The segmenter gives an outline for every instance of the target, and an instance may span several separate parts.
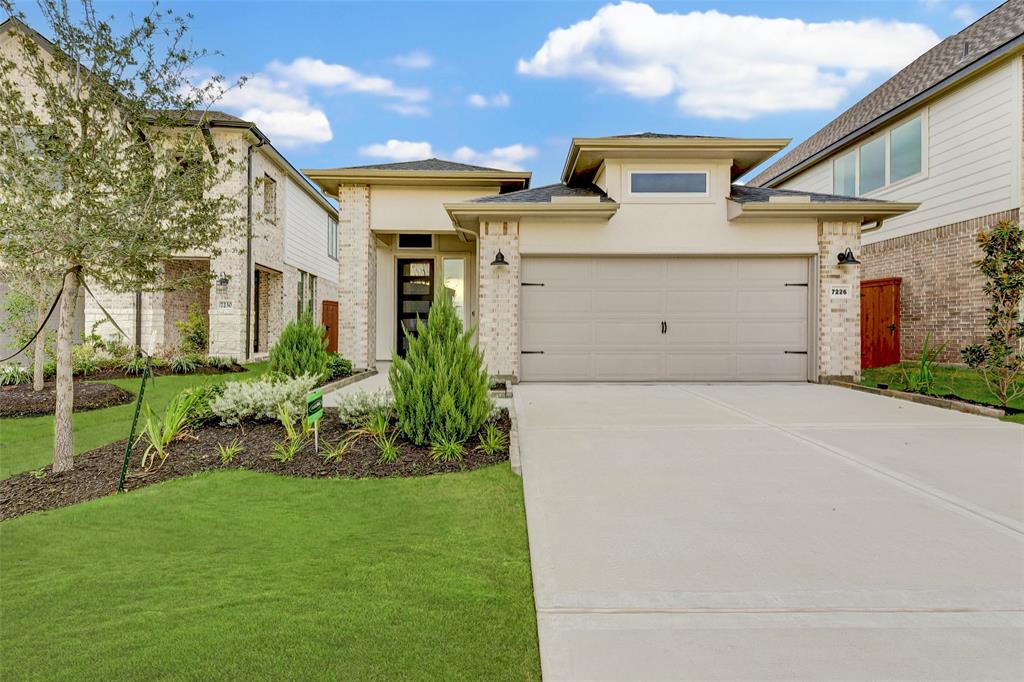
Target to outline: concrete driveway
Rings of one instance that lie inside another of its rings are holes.
[[[806,384],[716,385],[680,384],[631,385],[524,384],[515,388],[543,671],[546,680],[933,680],[1024,679],[1024,427],[833,387]]]

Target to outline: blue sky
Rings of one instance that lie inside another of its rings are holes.
[[[534,171],[534,185],[557,181],[570,138],[647,131],[736,136],[806,137],[940,39],[999,4],[991,0],[905,0],[901,2],[667,2],[645,3],[537,2],[172,2],[163,5],[193,13],[194,44],[224,52],[202,66],[229,77],[252,76],[246,88],[228,94],[218,107],[256,121],[297,167],[333,167],[431,156]],[[98,2],[101,13],[119,16],[145,11],[147,3]],[[47,34],[29,3],[22,4],[30,24]]]

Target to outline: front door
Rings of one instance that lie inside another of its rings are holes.
[[[396,347],[399,355],[403,357],[408,353],[408,340],[403,332],[407,331],[410,335],[415,336],[417,319],[427,320],[434,292],[433,278],[434,274],[434,259],[398,259],[397,264],[397,332]]]
[[[875,279],[861,282],[861,363],[862,369],[888,366],[900,362],[900,278]]]
[[[327,351],[330,353],[337,353],[338,347],[338,304],[336,301],[324,300],[322,303],[322,318],[325,329],[325,334],[327,341]]]

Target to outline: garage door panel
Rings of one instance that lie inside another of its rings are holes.
[[[805,350],[807,338],[807,331],[806,320],[795,320],[782,322],[766,321],[746,321],[737,323],[735,344],[742,347],[777,347],[783,350]]]
[[[665,310],[668,317],[683,317],[689,315],[705,315],[720,316],[724,314],[731,316],[737,309],[737,292],[726,290],[702,291],[674,291],[665,292]]]
[[[631,348],[661,348],[664,344],[664,336],[660,330],[660,320],[651,319],[646,321],[628,322],[622,322],[598,320],[594,322],[594,340],[598,348],[607,349],[618,348],[627,353]]]
[[[588,321],[564,321],[523,322],[521,336],[523,350],[544,350],[562,348],[579,348],[583,349],[592,347],[595,343],[593,322]]]
[[[807,355],[771,353],[758,354],[752,353],[737,355],[737,375],[745,380],[758,381],[789,381],[794,376],[803,375],[806,371]]]
[[[713,353],[704,353],[667,353],[665,357],[666,366],[665,378],[670,380],[689,381],[731,381],[737,378],[737,366],[735,354]]]
[[[522,287],[521,312],[522,350],[544,352],[522,356],[522,378],[527,381],[580,380],[621,381],[680,380],[805,380],[808,369],[808,288],[788,285],[807,283],[808,258],[788,257],[754,258],[750,257],[566,258],[524,257],[523,282],[544,283],[543,287]]]

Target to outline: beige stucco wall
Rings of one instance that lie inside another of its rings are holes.
[[[444,203],[456,203],[483,196],[497,194],[501,187],[496,184],[488,187],[412,187],[373,185],[370,189],[370,204],[371,228],[376,231],[391,232],[455,232],[444,208]]]

